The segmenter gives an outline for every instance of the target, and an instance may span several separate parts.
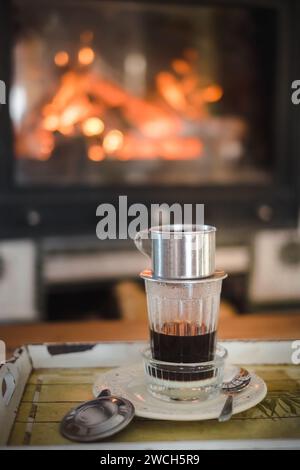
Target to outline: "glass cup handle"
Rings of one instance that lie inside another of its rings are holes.
[[[134,240],[136,246],[140,252],[148,257],[152,258],[152,247],[151,238],[149,238],[150,231],[147,229],[148,230],[144,230],[137,233]]]

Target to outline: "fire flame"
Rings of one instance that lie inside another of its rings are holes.
[[[105,137],[103,141],[103,145],[104,149],[107,154],[112,154],[116,152],[122,148],[124,138],[122,132],[118,130],[111,130]]]
[[[105,155],[103,149],[100,145],[94,144],[95,145],[91,145],[88,149],[88,157],[91,161],[98,162],[104,159],[105,157]]]
[[[67,65],[69,61],[69,56],[67,52],[65,51],[60,51],[56,53],[54,57],[54,63],[59,67],[63,67]]]
[[[67,139],[80,136],[85,139],[88,159],[97,163],[108,157],[113,157],[122,160],[160,158],[168,160],[197,159],[204,154],[204,145],[199,133],[199,124],[209,113],[209,104],[222,100],[223,90],[219,84],[212,83],[203,87],[197,69],[197,51],[190,49],[185,51],[184,58],[175,58],[170,65],[170,70],[160,71],[155,78],[156,92],[153,96],[144,99],[134,96],[117,84],[103,77],[98,70],[89,67],[94,63],[96,56],[90,44],[93,38],[93,33],[88,31],[81,34],[81,47],[77,54],[78,63],[72,69],[70,65],[70,54],[66,51],[58,51],[54,57],[54,63],[62,71],[56,92],[51,100],[44,103],[41,108],[41,116],[27,118],[23,123],[23,128],[18,137],[18,147],[20,154],[43,161],[49,159],[55,149],[57,139]],[[68,69],[63,68],[68,64]]]
[[[102,133],[104,129],[104,125],[103,121],[99,118],[95,117],[90,117],[85,121],[83,122],[82,127],[83,134],[87,136],[94,136],[98,135]]]
[[[80,49],[78,53],[78,60],[81,65],[89,65],[94,61],[95,55],[95,54],[92,48],[88,47],[84,47]]]

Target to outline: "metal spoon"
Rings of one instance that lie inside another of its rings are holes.
[[[233,379],[228,382],[224,382],[222,385],[222,389],[223,393],[229,395],[226,399],[225,403],[221,412],[218,419],[219,422],[223,422],[227,421],[231,418],[233,411],[233,399],[235,394],[240,392],[246,388],[249,384],[251,380],[251,375],[245,368],[240,368],[239,372],[233,377]]]

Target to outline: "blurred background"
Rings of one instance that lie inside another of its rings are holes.
[[[96,236],[96,207],[103,202],[118,205],[118,195],[128,195],[128,204],[179,203],[205,204],[205,223],[217,226],[217,266],[230,274],[223,287],[223,302],[235,313],[300,311],[300,229],[299,224],[300,178],[297,107],[291,104],[291,82],[300,77],[298,52],[300,9],[296,2],[287,0],[186,2],[185,7],[178,2],[156,1],[10,0],[1,5],[0,30],[0,79],[6,82],[8,103],[0,108],[0,322],[48,321],[128,318],[134,320],[146,316],[144,289],[138,274],[148,263],[130,240],[98,240]]]

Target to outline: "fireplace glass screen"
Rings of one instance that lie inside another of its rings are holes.
[[[105,186],[111,184],[141,185],[260,184],[268,182],[272,174],[272,155],[271,140],[276,49],[276,15],[273,11],[260,8],[157,4],[98,1],[15,1],[14,6],[13,80],[10,90],[10,112],[15,138],[15,176],[17,184],[24,186],[41,185]]]

